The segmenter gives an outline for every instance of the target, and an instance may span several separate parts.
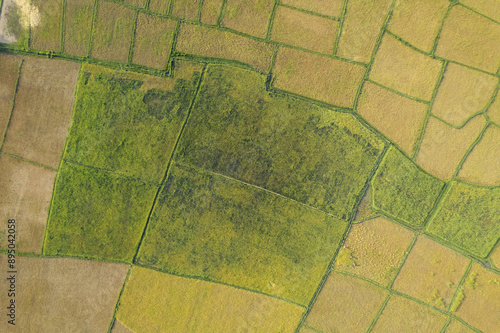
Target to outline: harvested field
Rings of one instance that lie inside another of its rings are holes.
[[[447,320],[447,316],[410,300],[396,295],[392,295],[377,321],[371,332],[389,333],[390,332],[407,332],[418,333],[439,332]]]
[[[498,84],[499,79],[481,72],[462,66],[450,63],[447,66],[435,97],[431,111],[434,115],[455,126],[460,126],[474,114],[484,109],[490,100],[495,89]]]
[[[91,32],[93,11],[94,5],[94,0],[66,0],[65,23],[64,48],[64,52],[69,54],[83,57],[88,55],[89,49],[89,44]]]
[[[500,45],[500,25],[489,20],[461,6],[454,6],[444,23],[436,50],[436,54],[445,58],[452,60],[493,73],[496,73],[500,65],[500,52],[498,52],[498,45]]]
[[[389,293],[388,291],[378,287],[368,282],[341,274],[334,272],[330,274],[312,308],[306,319],[305,324],[321,332],[339,332],[362,333],[366,332]]]
[[[372,190],[372,207],[375,211],[383,213],[391,217],[395,217],[403,223],[415,228],[422,228],[445,183],[426,173],[420,169],[409,159],[393,146],[391,146],[382,161],[371,182]]]
[[[341,107],[352,108],[354,103],[357,91],[362,80],[366,69],[363,66],[321,56],[290,48],[280,46],[273,71],[274,76],[273,86],[277,88]]]
[[[111,332],[112,333],[135,333],[133,332],[116,319],[115,319]]]
[[[97,12],[94,24],[91,51],[92,57],[109,61],[126,63],[128,60],[133,28],[134,11],[119,4],[100,0],[97,7]]]
[[[347,8],[336,55],[345,58],[365,63],[369,62],[373,51],[376,45],[376,41],[391,6],[392,0],[367,1],[365,0],[349,0],[347,3]]]
[[[370,187],[368,187],[367,190],[363,196],[361,201],[358,207],[355,217],[355,221],[358,221],[369,217],[375,214],[372,210],[371,208],[371,204],[370,200],[371,198],[371,194]]]
[[[474,331],[456,320],[451,320],[450,324],[449,324],[444,332],[445,333],[473,333]]]
[[[268,24],[275,1],[273,0],[227,0],[225,5],[222,22],[222,25],[231,29],[254,36],[264,38],[267,32]]]
[[[16,330],[7,329],[7,319],[1,320],[0,329],[4,332],[38,332],[42,333],[65,332],[106,332],[113,315],[116,302],[129,266],[119,264],[61,258],[33,258],[17,256],[16,260],[19,274],[16,281],[16,313]],[[1,290],[8,290],[7,279],[1,278],[0,283]],[[7,304],[8,300],[6,291],[0,295],[1,304]],[[1,262],[6,263],[7,259],[5,255],[0,254]]]
[[[14,97],[16,93],[16,85],[18,78],[19,68],[22,58],[18,56],[1,53],[0,56],[0,71],[2,79],[0,81],[0,138],[3,138],[6,131],[13,106]],[[0,149],[2,144],[0,140]]]
[[[427,231],[444,240],[449,242],[478,257],[485,258],[493,248],[500,236],[500,225],[498,222],[498,216],[500,216],[500,188],[480,188],[476,186],[467,184],[461,182],[453,181],[444,193],[442,201],[437,211],[430,220]]]
[[[52,192],[56,172],[48,170],[14,158],[4,155],[0,155],[0,193],[2,193],[2,199],[0,202],[0,218],[2,222],[2,226],[0,230],[0,243],[2,248],[7,248],[7,223],[8,219],[14,219],[17,221],[16,230],[17,230],[16,241],[17,250],[24,252],[40,253],[44,236],[46,223]]]
[[[62,23],[63,13],[63,0],[30,0],[33,7],[37,8],[39,16],[39,21],[36,26],[32,26],[30,32],[30,47],[34,49],[59,52],[61,49]]]
[[[481,139],[467,157],[458,174],[458,178],[471,183],[487,186],[500,186],[500,128],[495,126],[489,126],[484,133]]]
[[[448,307],[464,273],[471,260],[440,244],[420,235],[407,258],[396,279],[392,288],[422,301],[432,306],[446,310]]]
[[[18,90],[11,120],[4,145],[2,151],[16,155],[52,168],[57,170],[71,121],[74,95],[80,64],[66,61],[31,57],[26,56],[22,66]]]
[[[291,332],[296,328],[305,309],[293,304],[263,295],[223,285],[202,281],[173,276],[140,267],[133,267],[132,271],[124,290],[116,316],[119,320],[134,331],[147,333],[168,332],[213,332],[228,333],[249,331],[254,332]]]
[[[281,3],[313,12],[325,15],[336,17],[340,17],[342,9],[344,2],[343,0],[282,0]]]
[[[429,173],[445,181],[451,180],[459,163],[471,145],[476,139],[486,124],[485,116],[479,115],[469,121],[465,126],[460,129],[456,129],[451,127],[437,119],[430,117],[426,126],[419,151],[416,157],[416,163]]]
[[[201,15],[201,22],[207,24],[216,25],[217,23],[218,18],[220,14],[223,2],[223,0],[204,0],[202,4]]]
[[[417,140],[420,134],[428,107],[427,104],[422,103],[406,98],[367,81],[364,85],[358,102],[357,113],[391,140],[410,156],[413,154]]]
[[[149,7],[148,7],[150,11],[160,14],[167,14],[171,5],[172,0],[150,0]]]
[[[333,50],[338,22],[330,19],[305,13],[278,5],[274,18],[271,35],[271,39],[275,41],[291,45],[326,54],[331,54]]]
[[[173,0],[172,11],[172,15],[176,17],[192,21],[195,21],[197,18],[199,5],[198,7],[199,0]]]
[[[417,48],[428,53],[432,50],[435,40],[438,34],[441,23],[450,4],[450,0],[425,0],[421,1],[405,0],[398,0],[395,5],[394,10],[388,25],[388,30]]]
[[[124,1],[133,6],[144,8],[147,1],[148,0],[126,0]]]
[[[169,58],[172,42],[176,25],[176,21],[170,19],[139,13],[138,18],[134,44],[132,62],[141,65],[159,69],[165,69]]]
[[[60,255],[130,262],[134,256],[142,234],[157,188],[140,182],[90,168],[63,163],[57,178],[47,229],[43,252],[46,255]]]
[[[461,0],[460,3],[464,5],[468,6],[480,13],[493,19],[500,22],[500,8],[496,0]]]
[[[257,41],[228,32],[195,25],[181,23],[180,30],[177,38],[176,47],[176,51],[189,54],[198,55],[205,57],[228,59],[248,64],[261,71],[268,72],[270,69],[274,46],[266,43]]]
[[[491,254],[490,256],[490,260],[491,260],[496,268],[500,269],[500,245],[497,245],[497,246]]]
[[[433,92],[438,80],[442,66],[442,62],[420,53],[402,43],[393,37],[386,34],[383,38],[380,46],[375,57],[374,62],[369,75],[370,79],[388,87],[413,97],[428,101],[431,99]]]
[[[138,257],[140,263],[153,266],[174,274],[184,275],[219,281],[282,297],[304,305],[308,304],[323,276],[347,226],[346,222],[300,204],[260,189],[204,171],[174,164],[152,214]]]
[[[474,263],[466,279],[462,288],[464,297],[458,308],[454,314],[471,325],[486,333],[492,333],[497,332],[500,325],[500,316],[497,315],[500,313],[500,275],[494,273],[486,270],[478,264]]]
[[[407,250],[414,236],[413,232],[406,229],[380,217],[352,226],[344,245],[340,250],[334,265],[334,269],[357,275],[371,280],[385,286],[389,285],[395,276]]]
[[[495,122],[499,127],[500,125],[500,92],[499,94],[498,90],[494,100],[487,110],[487,114],[491,121]]]

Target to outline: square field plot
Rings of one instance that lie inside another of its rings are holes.
[[[49,51],[55,51],[57,52],[61,50],[62,24],[63,18],[63,0],[32,0],[31,3],[33,7],[38,13],[38,20],[37,24],[33,24],[30,30],[31,34],[30,39],[30,47],[34,49]]]
[[[442,66],[442,62],[421,53],[407,46],[393,37],[386,34],[383,38],[380,46],[375,56],[371,71],[369,77],[374,81],[408,95],[414,97],[424,100],[429,101],[431,98],[439,77]]]
[[[92,57],[109,61],[126,63],[128,61],[130,45],[132,40],[134,14],[133,10],[116,3],[108,2],[103,0],[99,0],[93,30],[91,53]]]
[[[0,138],[3,138],[9,121],[13,105],[19,73],[19,67],[23,58],[18,56],[1,53],[0,56],[0,71],[2,79],[0,81]],[[2,143],[0,140],[0,149]]]
[[[0,200],[0,217],[2,220],[2,226],[0,233],[0,243],[4,249],[7,247],[7,223],[8,219],[15,219],[17,223],[16,226],[16,242],[17,250],[24,252],[40,253],[42,245],[47,217],[52,194],[53,184],[56,172],[4,155],[0,155],[0,193],[2,193],[2,200]]]
[[[202,23],[214,25],[216,25],[220,14],[223,2],[223,0],[204,0],[202,4],[201,15],[200,19]]]
[[[344,4],[344,0],[282,0],[281,3],[305,10],[313,12],[320,14],[339,18],[341,16],[342,8]]]
[[[133,267],[121,297],[116,317],[121,322],[135,332],[155,333],[160,332],[214,332],[227,333],[251,331],[256,332],[292,332],[298,325],[305,308],[264,295],[219,284],[169,275],[141,267]]]
[[[89,168],[67,163],[63,163],[57,178],[44,246],[43,255],[60,255],[131,262],[142,235],[143,231],[156,191],[157,187],[134,180]]]
[[[500,24],[491,21],[461,6],[454,6],[451,10],[445,21],[440,35],[436,51],[436,55],[484,70],[491,73],[496,73],[500,65],[500,52],[498,52],[498,45],[500,45]]]
[[[57,169],[64,146],[72,115],[74,95],[80,64],[71,62],[31,57],[24,57],[12,117],[2,151],[10,153],[52,168]]]
[[[274,76],[273,87],[277,88],[340,107],[352,108],[357,92],[365,73],[366,67],[359,65],[317,55],[285,47],[280,47],[276,58],[276,62],[273,71]]]
[[[465,280],[462,289],[462,300],[454,314],[458,317],[464,320],[469,324],[485,333],[493,333],[497,332],[500,325],[500,316],[497,315],[500,313],[500,275],[494,273],[485,269],[478,264],[474,263]]]
[[[275,3],[273,0],[227,0],[225,5],[223,14],[222,25],[228,28],[254,36],[263,38],[266,37],[270,16]]]
[[[332,111],[282,94],[269,93],[265,88],[265,76],[251,71],[219,65],[209,65],[205,74],[188,123],[175,156],[177,161],[196,166],[240,180],[270,190],[344,219],[350,215],[383,148],[383,142],[350,114]]]
[[[441,203],[437,211],[432,217],[428,226],[427,231],[446,241],[447,241],[480,258],[485,258],[493,248],[500,236],[500,225],[499,221],[500,213],[500,188],[482,188],[461,182],[453,181],[448,187],[445,192]]]
[[[395,276],[399,267],[414,236],[413,232],[406,229],[381,217],[379,217],[352,226],[346,240],[337,257],[334,267],[335,270],[343,271],[369,279],[385,286],[389,285]]]
[[[71,161],[115,172],[159,184],[164,175],[177,138],[186,117],[197,87],[201,70],[201,66],[183,62],[178,62],[179,67],[175,69],[175,78],[162,78],[113,70],[91,65],[83,65],[77,94],[75,112],[64,158]]]
[[[91,33],[94,4],[94,0],[66,0],[65,19],[64,52],[69,54],[83,57],[88,55],[90,38]]]
[[[347,226],[346,222],[272,193],[211,173],[174,164],[153,211],[137,261],[175,274],[199,277],[239,286],[282,297],[304,305],[308,304],[323,276]]]
[[[389,293],[389,292],[370,283],[363,280],[338,273],[331,273],[322,288],[306,319],[305,324],[310,327],[322,332],[339,332],[362,333],[366,332]]]
[[[416,332],[422,333],[433,332],[439,332],[446,322],[448,318],[447,316],[417,303],[413,301],[396,295],[392,295],[375,324],[371,332],[381,333]]]
[[[171,6],[172,10],[172,15],[176,17],[192,21],[196,20],[198,15],[199,5],[199,0],[169,0],[173,2]]]
[[[445,310],[447,309],[462,277],[465,272],[470,260],[448,248],[427,238],[421,236],[417,240],[396,279],[392,288],[424,302],[435,307]]]
[[[0,331],[6,332],[106,332],[113,315],[115,306],[129,267],[125,265],[120,264],[62,258],[34,258],[17,256],[16,262],[18,273],[16,284],[16,295],[15,302],[17,314],[14,326],[7,324],[7,320],[0,322]],[[7,291],[9,281],[3,277],[0,282],[0,289]],[[9,301],[5,292],[0,299],[4,305]],[[7,256],[0,254],[0,262],[7,264]]]
[[[330,19],[302,12],[278,5],[274,18],[271,35],[271,39],[275,41],[299,47],[326,54],[331,54],[333,50],[338,22]]]

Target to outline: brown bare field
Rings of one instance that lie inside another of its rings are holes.
[[[486,130],[481,139],[468,155],[458,174],[458,178],[471,183],[487,186],[496,186],[500,185],[500,154],[498,153],[500,150],[500,128],[490,125]]]
[[[428,106],[425,104],[401,96],[388,90],[369,82],[365,82],[358,103],[357,111],[364,119],[389,138],[410,156],[412,155],[423,124]]]
[[[499,269],[500,269],[500,245],[497,245],[497,246],[493,251],[490,256],[491,261],[492,261],[494,266]]]
[[[189,20],[193,21],[197,19],[198,9],[198,0],[173,0],[172,13],[174,16],[188,20]]]
[[[449,126],[437,119],[430,117],[427,124],[419,151],[416,157],[416,163],[429,173],[445,181],[447,181],[451,179],[460,161],[486,124],[485,116],[479,115],[470,120],[465,126],[460,129],[456,129]]]
[[[217,24],[217,20],[220,14],[223,1],[224,0],[204,0],[202,5],[201,14],[201,21],[202,23],[214,25]]]
[[[381,314],[371,332],[390,333],[410,332],[415,333],[420,333],[439,332],[446,322],[448,317],[445,315],[403,297],[392,295]]]
[[[63,0],[32,0],[31,2],[32,6],[38,9],[39,15],[39,23],[31,28],[30,33],[30,47],[34,49],[53,51],[61,51],[61,45],[62,18],[63,14]]]
[[[408,95],[425,100],[430,100],[439,77],[442,65],[442,62],[431,58],[414,50],[391,36],[386,34],[383,38],[377,53],[369,76],[373,80],[379,83]]]
[[[500,326],[500,294],[500,275],[488,271],[478,264],[474,263],[464,283],[463,289],[465,297],[455,313],[460,318],[471,325],[486,333],[497,333]]]
[[[39,333],[68,332],[106,332],[111,321],[120,290],[129,266],[119,264],[60,258],[31,258],[18,256],[16,259],[18,274],[16,282],[16,323],[15,330],[8,332],[35,332]],[[2,304],[8,304],[7,292],[1,293],[0,300]],[[7,280],[2,278],[0,284],[1,290],[8,290]],[[3,332],[7,331],[7,319],[1,321],[0,328]],[[8,258],[4,255],[0,255],[1,262],[6,263]]]
[[[352,108],[357,90],[363,78],[365,70],[363,66],[354,64],[301,51],[285,47],[279,47],[275,65],[273,71],[275,75],[273,86],[277,88],[318,100],[338,106]]]
[[[94,0],[67,0],[66,6],[65,19],[64,52],[72,55],[81,56],[87,56],[91,31],[93,11],[94,4]]]
[[[408,230],[381,217],[377,218],[353,225],[334,265],[334,269],[351,273],[370,279],[382,285],[387,286],[393,279],[414,236],[413,232]]]
[[[358,221],[368,217],[375,214],[371,208],[371,204],[370,200],[371,194],[370,187],[368,187],[367,190],[363,196],[361,201],[358,207],[355,217],[355,221]]]
[[[339,273],[331,272],[305,321],[306,325],[322,332],[365,332],[367,330],[389,293],[389,292],[361,279],[350,277]]]
[[[125,63],[128,61],[129,51],[132,38],[134,11],[119,4],[105,1],[100,1],[97,8],[97,12],[94,24],[91,51],[92,57],[105,60]]]
[[[454,6],[444,23],[437,47],[436,54],[445,58],[452,60],[493,73],[496,73],[500,65],[500,52],[498,52],[498,45],[500,45],[500,25],[489,20],[461,6]]]
[[[500,126],[500,94],[498,91],[496,97],[495,95],[495,99],[493,102],[489,107],[487,111],[487,114],[491,121],[495,122],[496,124]]]
[[[11,219],[16,219],[17,223],[17,229],[16,242],[18,250],[24,252],[31,252],[39,254],[41,250],[52,192],[56,172],[42,168],[6,155],[0,155],[0,193],[2,193],[2,199],[0,202],[0,218],[4,221]],[[7,247],[7,223],[2,223],[0,238],[0,243],[3,249]]]
[[[129,278],[122,295],[116,317],[121,322],[135,332],[218,332],[222,333],[243,332],[291,332],[296,328],[305,309],[296,305],[264,295],[232,287],[204,281],[174,276],[141,267],[133,267]]]
[[[432,306],[446,310],[470,261],[465,257],[442,245],[427,238],[420,236],[417,240],[399,273],[392,288],[422,301]]]
[[[265,38],[267,31],[268,23],[274,4],[274,0],[227,0],[224,10],[222,25],[229,28],[254,36]]]
[[[408,42],[417,48],[429,53],[433,47],[434,41],[438,34],[441,23],[450,4],[448,0],[425,0],[421,1],[405,0],[397,0],[394,10],[388,25],[388,30],[392,32]]]
[[[115,321],[111,330],[111,333],[134,333],[120,322],[121,321],[116,320]]]
[[[341,57],[367,63],[369,62],[379,34],[389,10],[392,0],[367,1],[365,0],[349,0],[347,3],[347,9],[338,46],[337,55]]]
[[[342,9],[344,2],[343,0],[282,0],[281,3],[313,12],[325,15],[336,17],[340,17]]]
[[[461,0],[460,3],[470,7],[478,12],[495,20],[500,21],[500,8],[498,4],[497,0]]]
[[[137,23],[133,53],[132,62],[141,65],[159,69],[165,69],[170,53],[172,41],[176,25],[176,21],[166,18],[162,18],[142,13],[139,13]]]
[[[151,10],[153,12],[160,14],[167,14],[172,0],[150,0],[149,6],[149,10]]]
[[[22,67],[18,90],[11,120],[3,148],[4,152],[10,153],[52,168],[57,169],[71,120],[73,108],[73,101],[80,63],[32,57],[25,57]]]
[[[444,332],[445,333],[473,333],[474,331],[470,329],[469,328],[458,321],[456,320],[451,320],[450,324],[449,324]]]
[[[474,114],[484,109],[490,100],[499,80],[498,78],[486,74],[457,64],[449,63],[444,73],[443,79],[440,84],[434,100],[431,112],[438,117],[455,126],[460,126],[469,118]]]
[[[210,28],[181,23],[180,30],[177,38],[176,47],[176,51],[184,53],[209,57],[234,60],[248,64],[264,72],[269,72],[274,46],[237,35],[232,33]]]
[[[274,18],[271,35],[271,39],[275,41],[299,47],[326,54],[331,54],[333,51],[338,22],[330,19],[305,13],[285,7],[278,6]]]
[[[0,71],[2,79],[0,81],[0,139],[1,141],[6,131],[13,104],[13,100],[16,92],[16,84],[18,77],[18,70],[22,58],[18,56],[1,53],[0,56]]]

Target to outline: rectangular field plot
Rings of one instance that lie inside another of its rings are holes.
[[[169,159],[195,93],[199,78],[200,66],[187,63],[178,63],[175,73],[175,79],[136,74],[112,70],[90,65],[83,65],[80,79],[73,122],[66,149],[65,158],[71,161],[104,169],[159,184],[164,175]]]
[[[305,322],[309,326],[322,332],[339,332],[362,333],[366,332],[389,293],[389,292],[370,283],[357,278],[350,277],[339,273],[331,273],[322,288],[320,293],[313,306]]]
[[[348,223],[290,200],[251,186],[204,171],[174,164],[155,207],[139,252],[138,261],[143,264],[154,266],[171,273],[205,278],[240,286],[285,298],[307,306],[323,276]]]
[[[10,153],[52,168],[57,170],[72,116],[74,95],[80,64],[66,61],[31,57],[25,57],[21,70],[15,105],[4,145],[1,149],[5,152]]]
[[[138,18],[134,44],[132,62],[141,65],[159,69],[165,69],[167,65],[167,61],[169,57],[170,53],[173,36],[176,25],[176,21],[165,18],[162,18],[142,13],[139,13]]]
[[[460,182],[453,181],[444,194],[441,205],[430,221],[427,231],[446,241],[451,243],[476,256],[483,258],[492,250],[500,236],[500,225],[498,218],[500,215],[500,188],[482,188]]]
[[[15,324],[16,329],[12,330],[13,326],[7,323],[8,316],[0,324],[0,330],[6,332],[106,332],[113,316],[115,305],[129,267],[127,265],[61,258],[32,258],[19,256],[16,258],[18,273],[16,283],[16,296],[15,301],[17,314]],[[0,280],[0,289],[7,291],[9,282],[5,277]],[[6,265],[8,258],[0,253],[0,261]],[[7,304],[7,292],[1,298],[3,304]]]
[[[296,328],[305,309],[293,304],[263,295],[231,287],[203,281],[178,277],[139,267],[133,267],[129,278],[124,289],[116,316],[118,320],[135,332],[153,333],[162,332],[218,332],[222,333],[245,332],[291,332]]]
[[[157,187],[101,171],[68,163],[63,163],[57,178],[44,246],[43,255],[61,255],[131,262],[138,245],[156,192]]]
[[[294,98],[267,92],[265,88],[265,76],[252,71],[211,64],[207,69],[189,121],[176,153],[176,160],[235,178],[284,195],[342,218],[349,216],[383,147],[383,143],[351,115],[332,111]]]
[[[94,4],[94,0],[66,0],[65,21],[64,52],[69,54],[83,57],[88,55],[90,38],[91,33]]]
[[[31,3],[33,7],[38,13],[38,22],[31,27],[30,43],[30,47],[36,49],[50,51],[55,51],[57,52],[61,50],[62,24],[63,18],[63,0],[32,0]]]
[[[118,4],[100,0],[97,7],[97,11],[93,29],[91,55],[96,58],[110,61],[126,63],[128,59],[130,46],[132,39],[134,11],[128,8]]]
[[[371,182],[372,190],[372,206],[374,210],[396,218],[406,224],[415,228],[419,228],[423,227],[427,217],[434,205],[445,183],[426,173],[417,167],[411,160],[406,157],[399,151],[395,147],[391,146],[374,176]]]
[[[229,28],[254,36],[263,38],[266,37],[266,33],[268,28],[268,23],[274,4],[274,0],[227,0],[226,3],[223,14],[222,25]]]
[[[19,74],[19,68],[22,58],[18,56],[1,53],[0,56],[0,71],[2,79],[0,81],[0,149],[2,144],[2,140],[7,129],[8,122],[10,117],[16,92],[16,86]]]
[[[222,3],[223,5],[223,0],[204,0],[202,4],[201,15],[201,22],[207,24],[215,25],[216,24],[221,11]]]

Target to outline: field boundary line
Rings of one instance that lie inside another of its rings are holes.
[[[198,0],[198,6],[196,20],[199,23],[201,23],[201,19],[202,9],[204,1],[205,0]]]
[[[344,0],[342,5],[341,14],[339,19],[339,23],[337,29],[336,35],[334,43],[333,51],[332,55],[336,56],[337,52],[339,43],[341,37],[347,9],[348,0]]]
[[[24,57],[21,56],[20,59],[18,67],[17,76],[14,89],[14,94],[11,102],[9,114],[6,125],[5,126],[4,132],[0,141],[0,151],[4,152],[3,151],[3,145],[6,139],[9,128],[14,110],[16,100],[19,87],[21,72],[22,66],[24,62]]]
[[[176,53],[177,40],[179,35],[180,28],[181,22],[176,20],[176,24],[174,30],[172,34],[172,40],[170,44],[170,50],[165,67],[165,70],[170,74],[169,76],[173,77],[174,74],[172,70],[172,63]]]
[[[166,15],[174,17],[172,14],[174,5],[174,1],[177,1],[175,0],[166,0],[169,1],[168,7]]]
[[[64,53],[65,37],[66,16],[67,2],[67,0],[63,0],[62,11],[61,30],[61,39],[60,44],[61,42],[60,51],[62,53]]]
[[[278,6],[298,11],[304,13],[314,16],[320,17],[335,21],[340,21],[340,17],[337,17],[320,13],[316,12],[310,10],[297,7],[288,4],[282,3],[278,0]]]
[[[133,55],[135,43],[136,36],[136,32],[138,21],[139,12],[138,10],[134,10],[134,15],[133,19],[132,28],[131,39],[129,45],[129,51],[127,60],[127,64],[131,64],[132,62]]]
[[[108,327],[107,333],[111,333],[113,327],[116,320],[116,314],[118,310],[120,304],[120,300],[131,273],[133,266],[131,263],[125,277],[118,296],[115,305],[112,317],[110,323]]]
[[[222,28],[222,22],[225,12],[225,11],[227,4],[227,0],[222,0],[221,6],[218,17],[216,21],[216,27]]]
[[[468,275],[472,267],[473,262],[474,261],[470,260],[469,264],[468,264],[464,273],[461,278],[453,295],[447,308],[447,311],[451,313],[451,308],[458,294],[462,288],[466,278]],[[460,305],[457,308],[458,311],[458,308]]]
[[[432,207],[424,221],[424,222],[421,228],[424,232],[426,230],[430,222],[435,216],[439,211],[443,202],[445,199],[445,195],[450,187],[451,186],[451,182],[449,181],[444,183]]]
[[[416,233],[415,233],[413,238],[406,250],[403,256],[400,264],[393,278],[388,285],[388,287],[392,290],[394,289],[392,288],[404,265],[416,242],[420,234]]]
[[[300,327],[303,327],[312,331],[316,333],[324,333],[307,325],[304,324]]]
[[[381,306],[377,312],[370,325],[366,331],[366,333],[368,333],[372,331],[375,325],[382,313],[384,311],[387,304],[392,295],[390,292],[389,292]]]
[[[425,100],[406,94],[397,90],[393,88],[391,88],[375,81],[367,77],[366,81],[373,84],[378,86],[379,87],[389,91],[407,99],[409,99],[423,104],[427,104],[427,106],[430,102],[430,101]]]
[[[96,19],[97,18],[98,4],[99,0],[94,0],[93,14],[92,17],[90,30],[89,37],[89,41],[88,45],[87,56],[85,57],[89,58],[91,57],[91,53],[92,47],[93,37]]]
[[[30,164],[35,166],[40,167],[44,169],[57,172],[58,170],[48,166],[30,160],[19,156],[17,155],[2,151],[1,150],[0,155],[10,156],[8,157],[10,157]]]
[[[487,129],[490,125],[491,124],[487,123],[486,124],[480,132],[476,139],[475,139],[469,147],[464,155],[461,159],[456,168],[453,174],[452,179],[453,180],[456,178],[463,165],[468,157],[475,147],[481,140],[483,136]]]
[[[431,54],[435,54],[440,37],[444,26],[444,24],[450,13],[452,8],[457,4],[457,0],[450,0],[450,3],[444,15],[442,20],[439,25],[438,29],[437,34],[434,40],[433,45],[430,52]]]
[[[451,318],[450,316],[445,324],[444,324],[439,333],[445,333],[446,331],[446,330],[450,324],[452,319]]]
[[[490,21],[500,25],[500,21],[497,21],[497,20],[490,17],[480,12],[479,12],[471,7],[464,4],[460,2],[457,2],[457,5],[461,6],[470,11],[489,20]]]
[[[267,26],[266,33],[264,40],[266,41],[270,41],[271,39],[271,34],[274,22],[274,20],[278,5],[279,5],[279,0],[274,0],[273,8],[272,9],[269,18]]]

